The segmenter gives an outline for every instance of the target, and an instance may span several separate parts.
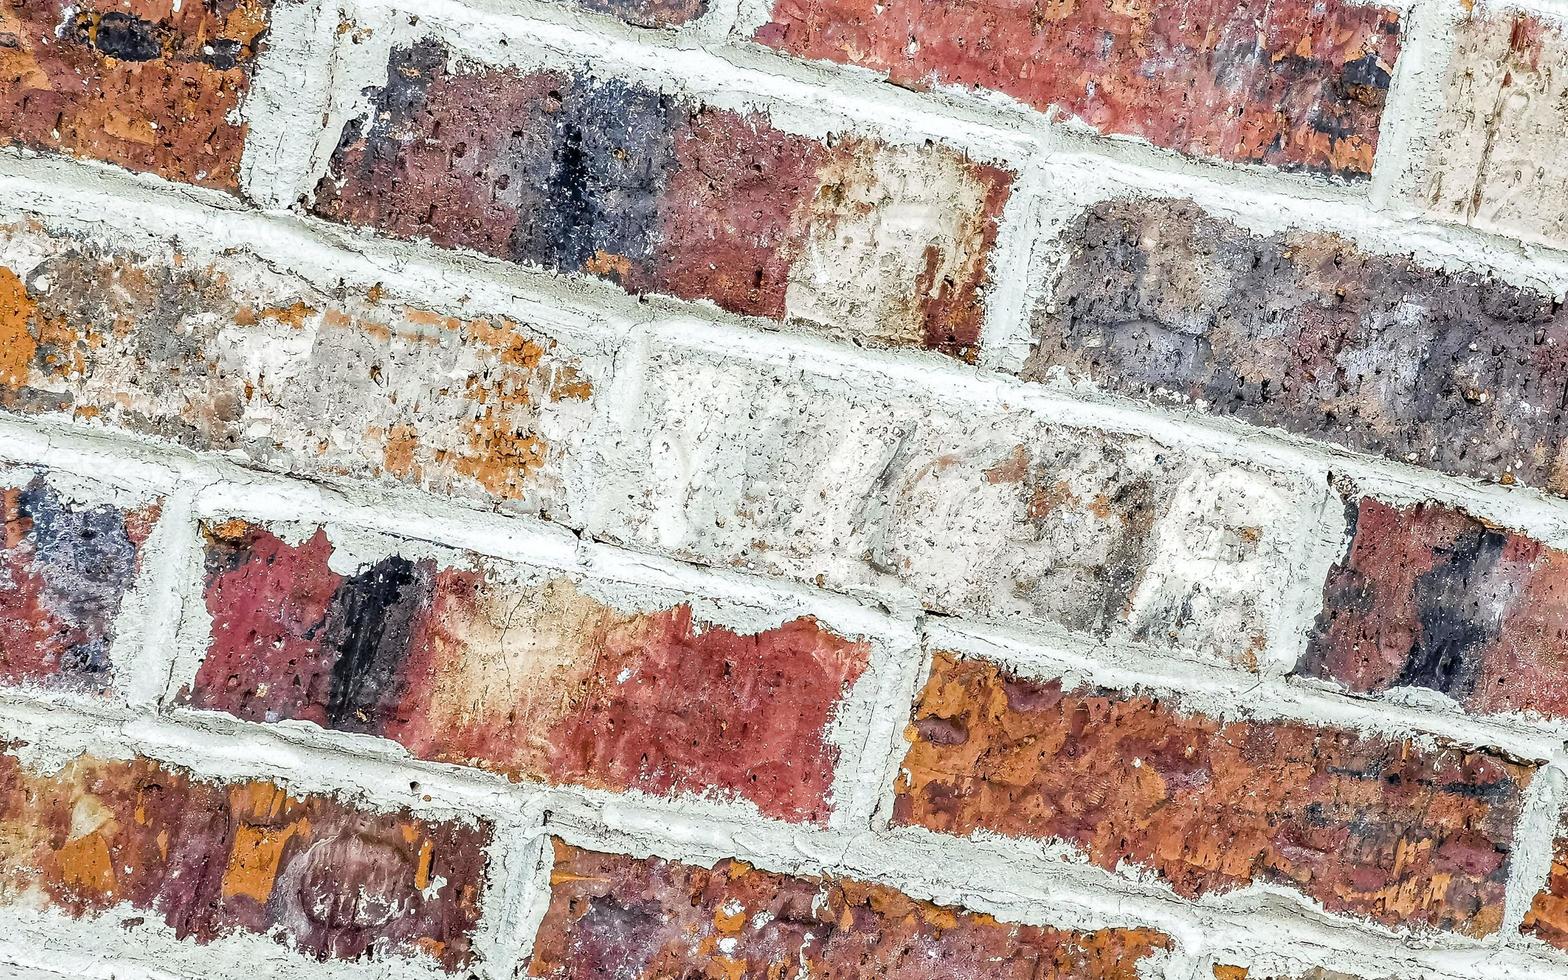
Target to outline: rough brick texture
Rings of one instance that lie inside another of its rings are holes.
[[[1460,511],[1432,504],[1394,507],[1369,497],[1347,503],[1352,535],[1344,555],[1330,571],[1314,635],[1297,668],[1299,673],[1333,680],[1356,692],[1379,691],[1398,686],[1424,687],[1443,692],[1475,712],[1526,711],[1557,718],[1568,716],[1568,675],[1561,653],[1568,638],[1568,556],[1527,536],[1491,526]]]
[[[1132,980],[1170,940],[1149,930],[1068,931],[1010,923],[910,899],[891,888],[844,879],[797,878],[761,871],[737,861],[720,861],[710,869],[657,859],[642,860],[587,851],[556,843],[549,906],[537,936],[527,976],[557,980],[701,978],[882,977],[891,980],[964,980],[981,976],[1003,980]]]
[[[989,253],[1010,175],[939,147],[898,148],[853,136],[826,142],[778,131],[763,114],[740,115],[613,79],[564,72],[499,69],[459,59],[438,41],[393,50],[384,86],[372,92],[364,115],[350,121],[313,199],[316,214],[546,268],[607,278],[633,293],[657,292],[710,301],[738,313],[795,321],[878,344],[923,346],[971,357],[978,341]]]
[[[1568,320],[1551,297],[1473,273],[1433,271],[1407,258],[1374,255],[1333,234],[1297,232],[1261,236],[1205,214],[1189,202],[1124,200],[1092,205],[1063,235],[1069,256],[1064,274],[1034,314],[1035,349],[1023,373],[1036,380],[1064,373],[1092,379],[1112,391],[1156,399],[1196,400],[1204,410],[1453,473],[1534,485],[1568,495],[1562,448],[1568,441],[1562,394],[1568,383]]]
[[[455,823],[430,823],[407,815],[360,812],[326,797],[295,797],[270,782],[245,782],[222,785],[197,781],[182,771],[143,759],[121,761],[80,756],[55,773],[35,771],[12,755],[0,754],[0,904],[47,904],[78,918],[126,907],[157,916],[180,938],[201,944],[237,931],[275,934],[317,959],[378,959],[393,955],[424,955],[453,973],[470,962],[488,831]]]
[[[827,734],[844,694],[867,666],[868,646],[836,636],[807,617],[753,635],[694,620],[689,605],[650,612],[623,612],[585,593],[567,577],[521,582],[517,573],[468,555],[469,569],[391,555],[345,575],[331,569],[333,548],[323,530],[292,546],[265,529],[233,522],[209,529],[206,602],[212,621],[212,646],[187,695],[188,703],[256,721],[303,719],[337,730],[380,735],[397,741],[422,758],[477,766],[513,775],[615,790],[703,794],[750,801],[770,817],[825,821],[838,750]]]
[[[1523,923],[1523,931],[1559,948],[1568,950],[1568,818],[1559,823],[1548,878],[1541,889],[1535,896]]]
[[[1032,106],[1083,121],[1103,133],[1141,137],[1160,147],[1227,160],[1309,169],[1352,177],[1370,174],[1382,111],[1399,45],[1399,18],[1393,10],[1373,5],[1295,0],[1266,6],[1211,0],[1148,5],[1054,3],[1041,0],[1000,5],[968,0],[935,4],[912,0],[776,0],[770,21],[755,34],[760,42],[802,57],[842,62],[886,73],[898,84],[919,88],[934,84],[995,91]]]
[[[393,480],[449,494],[508,502],[514,508],[569,513],[567,448],[586,426],[596,367],[530,327],[501,318],[445,316],[370,294],[334,294],[273,270],[261,259],[237,250],[221,256],[183,255],[176,242],[157,243],[162,253],[117,247],[45,228],[34,221],[0,227],[0,405],[24,414],[60,412],[202,449],[232,452],[261,465],[313,475]]]
[[[1222,721],[1149,695],[1020,679],[985,661],[938,653],[907,733],[911,746],[896,788],[895,821],[963,836],[981,829],[1009,836],[1062,840],[1082,848],[1090,861],[1112,870],[1124,862],[1156,874],[1181,896],[1197,897],[1263,881],[1294,888],[1329,909],[1404,928],[1432,927],[1477,936],[1494,932],[1501,922],[1512,838],[1532,768],[1497,754],[1442,747],[1296,722]]]
[[[1568,139],[1568,39],[1560,21],[1498,6],[1475,5],[1457,29],[1456,49],[1443,84],[1443,107],[1428,156],[1421,162],[1415,195],[1435,212],[1481,228],[1561,246],[1568,241],[1568,209],[1563,203],[1568,187],[1568,163],[1552,149]]]
[[[107,503],[90,504],[73,500],[38,475],[24,485],[0,491],[0,668],[0,684],[32,683],[95,692],[109,687],[114,669],[109,655],[122,605],[140,570],[142,548],[159,511],[155,505],[126,509]]]
[[[707,0],[572,0],[580,7],[598,13],[609,14],[638,27],[661,28],[678,27],[705,14],[709,5]]]
[[[624,452],[649,462],[600,529],[606,534],[696,559],[740,565],[845,588],[870,586],[893,576],[932,609],[987,618],[1046,622],[1090,634],[1178,647],[1249,665],[1268,642],[1282,582],[1291,575],[1285,537],[1304,512],[1300,487],[1251,468],[1182,453],[1150,440],[1053,425],[1024,412],[883,398],[863,385],[808,378],[790,369],[749,369],[672,353],[654,356]]]
[[[237,191],[246,129],[235,115],[246,93],[274,0],[84,0],[5,0],[0,3],[0,138],[20,146],[93,158],[187,183]]]

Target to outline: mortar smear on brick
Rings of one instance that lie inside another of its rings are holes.
[[[903,585],[929,610],[988,619],[1046,623],[1098,637],[1133,640],[1251,667],[1271,640],[1283,585],[1293,575],[1294,533],[1315,503],[1296,481],[1225,461],[1182,452],[1150,439],[1052,424],[1026,411],[889,394],[871,381],[818,379],[793,368],[747,367],[685,352],[658,352],[649,364],[640,408],[620,451],[648,465],[605,492],[613,507],[596,531],[697,561],[737,565],[844,589]]]
[[[29,149],[62,151],[152,173],[180,182],[236,191],[246,128],[237,118],[266,32],[273,0],[5,0],[0,3],[0,138]]]
[[[1068,254],[1065,271],[1033,313],[1035,347],[1022,373],[1027,379],[1086,378],[1114,392],[1176,403],[1462,476],[1524,483],[1567,495],[1565,393],[1568,389],[1568,320],[1551,297],[1475,273],[1437,271],[1406,257],[1371,254],[1332,233],[1299,231],[1259,236],[1181,200],[1110,200],[1089,206],[1061,237]]]
[[[470,964],[489,836],[488,829],[357,811],[324,796],[295,797],[269,782],[204,783],[177,769],[143,759],[119,761],[81,755],[54,774],[32,771],[11,755],[0,754],[0,904],[51,907],[77,918],[128,908],[160,917],[180,938],[203,944],[233,932],[273,933],[319,960],[424,956],[453,973]]]
[[[711,301],[732,312],[790,321],[878,345],[928,347],[973,360],[978,346],[990,252],[1013,175],[938,146],[900,148],[853,136],[820,140],[779,131],[760,113],[742,115],[623,81],[564,71],[504,69],[459,58],[438,40],[392,50],[385,85],[368,93],[370,105],[347,123],[311,206],[321,216],[555,270],[605,278],[634,293],[655,292]]]
[[[1501,924],[1513,837],[1533,767],[1496,754],[1289,721],[1225,721],[1185,710],[1172,698],[1102,689],[1069,690],[1060,680],[1044,682],[1013,677],[991,662],[938,653],[906,734],[911,746],[896,786],[894,822],[961,836],[984,830],[1011,837],[1064,841],[1082,848],[1090,861],[1111,871],[1127,866],[1156,875],[1182,897],[1195,898],[1263,882],[1296,890],[1327,908],[1409,931],[1440,929],[1477,937],[1495,932]]]
[[[568,512],[569,446],[587,427],[595,368],[531,327],[502,318],[448,316],[389,301],[378,287],[363,295],[332,295],[271,269],[262,259],[238,249],[221,256],[186,254],[172,240],[132,250],[24,220],[0,228],[0,406],[21,413],[67,413],[75,419],[145,433],[197,449],[237,453],[251,463],[310,476],[342,476],[407,483],[432,491],[505,502],[516,509]]]
[[[697,794],[750,801],[766,816],[825,823],[839,750],[826,736],[848,690],[868,666],[869,645],[839,637],[807,617],[750,635],[696,620],[686,604],[654,612],[623,612],[584,593],[564,576],[526,583],[504,567],[469,555],[473,568],[443,567],[433,559],[411,560],[395,553],[346,574],[332,570],[333,546],[320,528],[295,546],[263,528],[236,521],[208,527],[206,605],[212,620],[211,646],[184,701],[254,721],[307,720],[331,729],[384,736],[426,759],[475,766],[520,778],[656,794]]]
[[[1568,242],[1568,165],[1555,150],[1568,140],[1568,38],[1560,20],[1495,5],[1475,5],[1455,28],[1457,42],[1442,86],[1443,103],[1430,148],[1416,173],[1415,198],[1438,214],[1481,228],[1561,247]]]
[[[1218,0],[1136,5],[1044,0],[1001,5],[965,0],[932,3],[913,0],[775,0],[769,22],[756,31],[756,40],[802,57],[843,62],[888,74],[896,84],[919,89],[939,85],[997,91],[1039,109],[1085,123],[1104,134],[1140,137],[1160,147],[1203,156],[1359,177],[1370,174],[1392,70],[1400,48],[1398,12],[1389,8],[1340,2],[1289,0],[1262,6]]]
[[[1475,713],[1524,711],[1559,719],[1568,713],[1568,556],[1523,534],[1492,526],[1459,510],[1429,502],[1397,508],[1370,497],[1351,498],[1345,503],[1351,533],[1345,553],[1329,572],[1314,633],[1296,668],[1298,673],[1333,680],[1358,693],[1410,686],[1439,690]]]
[[[914,900],[889,887],[847,879],[794,877],[762,871],[737,860],[721,860],[708,869],[655,858],[639,859],[588,851],[555,842],[550,903],[535,940],[527,976],[552,980],[592,980],[603,977],[645,980],[668,977],[749,978],[820,977],[882,977],[891,980],[1029,980],[1047,976],[1061,980],[1135,980],[1171,946],[1168,937],[1147,929],[1112,929],[1084,932],[1002,922],[988,916]]]

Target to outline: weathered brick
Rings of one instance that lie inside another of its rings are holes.
[[[642,860],[582,850],[556,842],[549,906],[538,932],[527,976],[557,980],[587,980],[612,976],[626,980],[665,978],[881,977],[890,980],[1029,980],[1046,976],[1060,980],[1135,980],[1171,942],[1164,935],[1145,929],[1109,929],[1087,932],[1001,922],[991,917],[914,900],[891,888],[847,879],[793,877],[761,871],[739,861],[721,860],[710,869],[655,858]]]
[[[1418,164],[1418,199],[1434,211],[1473,226],[1562,246],[1568,239],[1568,164],[1555,149],[1568,139],[1568,40],[1560,20],[1494,6],[1476,5],[1456,27],[1455,51],[1442,84],[1443,104],[1429,153]]]
[[[1298,0],[1261,6],[1224,0],[1196,0],[1160,5],[1066,4],[1040,0],[1002,5],[966,0],[935,4],[913,0],[775,0],[770,20],[756,32],[756,40],[799,56],[857,65],[887,74],[898,84],[921,89],[933,84],[997,91],[1036,108],[1063,113],[1107,134],[1141,137],[1160,147],[1231,161],[1268,164],[1360,177],[1370,173],[1390,77],[1400,47],[1398,14],[1391,8],[1353,3]]]
[[[81,755],[53,774],[33,770],[12,755],[0,754],[0,905],[46,906],[80,919],[125,906],[158,916],[179,938],[203,944],[236,931],[278,935],[321,960],[427,955],[453,973],[470,962],[489,833],[486,828],[422,821],[406,813],[377,814],[355,810],[324,796],[295,797],[270,782],[205,783],[186,773],[145,759],[118,761]]]
[[[392,51],[385,86],[371,92],[364,114],[348,122],[312,205],[317,215],[556,270],[607,278],[633,293],[657,292],[712,301],[727,310],[798,323],[880,344],[924,346],[971,358],[978,342],[990,249],[1011,175],[937,146],[902,148],[853,137],[823,141],[779,131],[762,114],[742,115],[610,78],[564,72],[505,70],[462,59],[434,40]]]
[[[1542,889],[1536,894],[1522,924],[1523,931],[1559,948],[1568,949],[1568,819],[1560,821],[1548,878]]]
[[[1309,515],[1305,491],[1289,480],[1225,461],[1183,453],[1149,439],[1057,425],[1022,411],[882,395],[869,380],[816,378],[795,367],[751,366],[677,349],[655,352],[645,369],[640,410],[617,452],[640,465],[627,484],[606,488],[607,509],[596,533],[703,562],[738,565],[846,589],[886,586],[890,575],[914,591],[928,609],[987,618],[1043,622],[1089,633],[1177,647],[1248,664],[1269,640],[1284,581],[1291,575],[1291,536]]]
[[[1061,840],[1081,847],[1092,862],[1110,870],[1125,864],[1154,873],[1183,897],[1220,893],[1260,881],[1294,888],[1334,912],[1351,913],[1397,928],[1439,928],[1477,936],[1495,932],[1501,921],[1513,834],[1533,767],[1499,755],[1289,721],[1224,721],[1185,709],[1171,698],[1021,679],[985,661],[938,653],[907,733],[911,746],[896,787],[895,822],[961,835],[983,830],[1009,836]]]
[[[573,0],[577,5],[593,12],[609,14],[635,26],[654,28],[666,28],[677,27],[701,16],[707,12],[709,0]]]
[[[1112,391],[1149,398],[1195,402],[1204,410],[1461,475],[1524,482],[1568,495],[1563,389],[1568,388],[1568,319],[1550,297],[1469,272],[1445,272],[1423,267],[1410,258],[1374,255],[1333,234],[1305,232],[1259,235],[1205,214],[1190,202],[1118,200],[1092,205],[1063,235],[1069,255],[1063,276],[1034,314],[1035,349],[1023,374],[1042,381],[1060,372],[1092,379]]]
[[[101,692],[111,684],[113,669],[109,654],[122,604],[140,569],[142,547],[159,512],[156,504],[126,509],[110,503],[82,503],[64,495],[40,475],[21,486],[0,490],[0,654],[0,684],[32,683]]]
[[[1568,716],[1568,676],[1559,653],[1568,641],[1568,555],[1522,534],[1494,527],[1459,510],[1428,503],[1398,508],[1369,497],[1346,503],[1352,535],[1344,554],[1328,575],[1316,628],[1296,670],[1301,674],[1334,680],[1357,692],[1381,691],[1400,685],[1443,691],[1473,712],[1529,711],[1556,718]]]
[[[572,449],[586,430],[598,363],[558,348],[556,341],[527,325],[501,318],[444,316],[369,295],[324,291],[269,267],[267,261],[238,249],[219,256],[190,253],[171,240],[140,251],[22,221],[0,229],[0,404],[13,412],[66,412],[76,418],[156,436],[199,449],[229,452],[266,467],[308,474],[398,481],[435,491],[503,503],[513,509],[570,515]]]
[[[237,117],[268,22],[273,0],[3,0],[0,4],[0,138],[25,147],[89,157],[182,182],[236,191],[246,129]]]
[[[458,568],[392,554],[346,575],[332,570],[334,548],[323,530],[292,546],[264,528],[233,522],[208,529],[206,605],[212,619],[212,642],[185,701],[255,721],[304,719],[329,728],[385,736],[424,758],[561,783],[662,794],[696,793],[750,801],[769,817],[820,822],[826,820],[839,750],[827,735],[846,694],[868,665],[869,645],[839,637],[808,617],[752,634],[694,620],[689,604],[651,612],[622,612],[561,576],[528,582],[518,570],[468,554]]]

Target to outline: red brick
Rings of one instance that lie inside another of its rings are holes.
[[[658,859],[641,860],[587,851],[556,843],[550,905],[537,933],[528,976],[553,980],[655,980],[659,978],[885,978],[889,980],[1036,980],[1134,980],[1159,951],[1169,948],[1169,938],[1147,929],[1116,929],[1082,932],[1000,922],[991,917],[914,900],[888,887],[845,879],[792,877],[761,871],[734,860],[722,860],[710,869]]]
[[[81,504],[64,497],[41,475],[24,486],[0,491],[0,676],[1,684],[32,682],[94,692],[109,687],[114,669],[109,656],[122,604],[140,569],[142,548],[159,510],[155,505],[126,510],[110,504]]]
[[[472,961],[470,943],[478,915],[489,830],[420,820],[406,813],[379,815],[355,810],[324,796],[295,797],[269,782],[208,783],[146,759],[122,761],[80,756],[55,773],[35,772],[11,755],[0,754],[0,902],[37,902],[81,919],[124,904],[157,916],[180,938],[203,944],[235,932],[280,933],[299,949],[323,960],[426,954],[452,973]]]
[[[1345,554],[1329,573],[1316,629],[1296,671],[1336,681],[1356,692],[1374,692],[1402,685],[1441,690],[1473,712],[1529,711],[1555,718],[1568,717],[1568,676],[1560,654],[1568,640],[1568,555],[1521,534],[1494,527],[1461,511],[1429,503],[1397,508],[1368,497],[1347,505],[1352,536]]]
[[[231,121],[246,93],[273,0],[0,0],[0,138],[37,150],[61,151],[163,176],[171,180],[236,191],[245,136],[245,124]]]
[[[324,217],[556,270],[607,278],[632,293],[656,292],[709,301],[737,313],[799,322],[882,345],[924,346],[971,358],[978,342],[990,252],[1012,175],[939,146],[896,147],[861,138],[815,139],[776,130],[764,114],[741,115],[613,79],[572,73],[497,68],[462,58],[435,40],[392,51],[385,85],[371,93],[363,114],[348,123],[314,198],[314,211]]]
[[[1198,897],[1264,881],[1294,888],[1333,912],[1349,913],[1399,928],[1435,927],[1478,936],[1494,932],[1501,921],[1514,830],[1533,767],[1499,755],[1287,721],[1224,721],[1185,709],[1172,699],[1101,689],[1066,690],[1060,681],[1042,682],[1011,677],[992,663],[939,653],[907,734],[911,745],[896,789],[895,822],[960,835],[985,830],[1008,836],[1066,840],[1106,870],[1126,864],[1155,873],[1181,896]]]
[[[577,5],[593,12],[609,14],[635,26],[654,28],[666,28],[677,27],[705,14],[708,8],[708,0],[574,0]]]
[[[1141,5],[1034,2],[999,4],[962,0],[935,4],[911,0],[775,0],[770,21],[757,31],[756,40],[799,56],[851,64],[886,73],[898,84],[920,88],[934,84],[994,90],[1039,109],[1065,112],[1104,133],[1141,137],[1160,147],[1226,160],[1306,169],[1356,177],[1370,174],[1392,67],[1399,52],[1398,15],[1392,8],[1343,2],[1300,0],[1264,5],[1217,0]]]
[[[475,766],[522,778],[655,794],[698,793],[750,801],[769,817],[820,822],[826,819],[838,751],[827,732],[846,692],[867,666],[868,646],[839,637],[807,617],[752,635],[697,621],[686,604],[648,613],[624,613],[586,594],[565,577],[526,585],[504,567],[469,555],[467,570],[390,556],[346,576],[330,570],[331,545],[323,531],[294,546],[263,529],[235,522],[214,528],[208,541],[206,605],[213,622],[211,648],[184,700],[253,721],[304,719],[332,729],[374,734],[395,740],[422,758]]]
[[[1534,898],[1522,925],[1523,931],[1559,948],[1568,950],[1568,819],[1560,822],[1547,882]]]

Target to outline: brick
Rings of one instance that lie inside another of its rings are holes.
[[[1556,245],[1568,244],[1568,208],[1562,203],[1568,190],[1568,163],[1551,149],[1568,139],[1568,40],[1560,20],[1478,4],[1455,26],[1455,50],[1442,84],[1442,103],[1429,153],[1418,162],[1416,198],[1433,212],[1479,228]]]
[[[1496,754],[1290,721],[1223,721],[1182,707],[1176,699],[1018,678],[983,660],[938,653],[906,734],[911,746],[896,786],[894,821],[960,836],[983,830],[1011,837],[1057,840],[1078,846],[1094,864],[1112,870],[1127,866],[1152,873],[1185,898],[1219,894],[1257,882],[1293,888],[1327,908],[1402,929],[1442,929],[1479,937],[1496,931],[1502,918],[1512,839],[1533,767]]]
[[[0,684],[38,683],[48,686],[96,692],[108,689],[114,673],[110,653],[121,608],[141,566],[142,548],[160,509],[154,503],[134,509],[107,503],[81,503],[65,496],[42,476],[35,476],[24,485],[0,491],[0,660]]]
[[[495,68],[461,58],[434,40],[392,50],[385,85],[371,92],[363,114],[348,122],[312,204],[316,215],[550,269],[605,278],[632,292],[710,300],[726,310],[796,323],[880,345],[929,347],[972,359],[978,344],[989,255],[1012,175],[936,146],[900,148],[853,136],[824,141],[778,131],[763,114],[741,115],[617,80],[576,73]]]
[[[526,582],[517,570],[467,554],[456,568],[392,554],[347,574],[332,569],[347,563],[320,529],[293,546],[261,527],[232,522],[208,528],[206,604],[213,623],[210,649],[183,701],[253,721],[303,719],[328,728],[390,737],[420,758],[476,766],[520,778],[656,794],[693,793],[750,801],[766,816],[824,823],[840,751],[828,732],[848,690],[868,666],[869,645],[837,636],[807,616],[752,634],[697,620],[686,603],[652,612],[622,612],[561,576]]]
[[[237,118],[266,32],[273,0],[3,0],[0,4],[0,139],[28,148],[92,158],[186,183],[237,192],[246,128]]]
[[[81,755],[52,774],[34,770],[10,754],[0,754],[0,904],[50,908],[79,919],[130,908],[159,918],[180,938],[203,944],[234,933],[274,934],[319,960],[422,956],[453,972],[470,964],[489,830],[455,823],[432,823],[404,813],[376,814],[353,809],[324,796],[295,797],[269,782],[201,783],[184,771],[141,758],[123,761]]]
[[[708,0],[573,0],[577,5],[590,11],[612,15],[634,26],[652,28],[669,28],[678,27],[705,14],[708,9]]]
[[[755,32],[756,41],[801,57],[851,64],[888,75],[897,84],[922,89],[932,85],[994,91],[1036,108],[1066,115],[1106,134],[1138,137],[1164,148],[1217,159],[1361,177],[1370,174],[1391,73],[1400,48],[1398,13],[1384,6],[1301,0],[1266,5],[1205,0],[1146,6],[1033,2],[1000,5],[967,0],[936,4],[912,0],[775,0],[769,21]]]
[[[1560,820],[1553,848],[1552,860],[1547,880],[1542,888],[1535,896],[1522,924],[1523,931],[1561,949],[1568,950],[1568,820]]]
[[[1205,214],[1190,202],[1118,200],[1092,205],[1065,231],[1066,269],[1032,319],[1036,346],[1022,373],[1030,379],[1089,378],[1111,391],[1155,400],[1189,402],[1203,410],[1460,475],[1526,483],[1568,495],[1562,391],[1568,383],[1568,321],[1551,298],[1477,273],[1434,271],[1406,257],[1374,255],[1333,234],[1298,231],[1262,236]]]
[[[150,435],[197,449],[225,452],[262,466],[314,477],[344,477],[392,482],[564,518],[569,515],[575,457],[571,451],[586,430],[600,362],[571,353],[534,327],[499,317],[442,315],[385,299],[379,286],[364,294],[316,289],[240,249],[205,256],[167,240],[136,249],[19,221],[0,228],[0,350],[0,404],[16,413],[67,413],[79,420]]]
[[[552,980],[586,980],[612,976],[626,980],[672,977],[883,977],[889,980],[964,980],[981,976],[998,980],[1028,980],[1047,976],[1064,980],[1134,980],[1171,945],[1167,936],[1146,929],[1109,929],[1087,932],[1001,922],[991,917],[914,900],[889,887],[836,878],[793,877],[762,871],[736,860],[720,860],[710,869],[655,858],[642,860],[583,850],[556,842],[549,906],[538,931],[527,976]]]
[[[1304,490],[1291,481],[1222,460],[1192,456],[1145,438],[1055,425],[1022,411],[881,394],[870,379],[813,377],[796,367],[751,366],[672,348],[652,354],[641,385],[642,402],[616,453],[647,463],[623,483],[609,483],[596,534],[696,561],[739,566],[852,591],[901,583],[929,610],[991,619],[1047,623],[1089,634],[1170,646],[1248,665],[1267,644],[1291,562],[1289,537],[1309,517]]]
[[[1470,711],[1484,713],[1525,711],[1554,718],[1568,717],[1568,678],[1559,655],[1568,639],[1568,556],[1525,535],[1492,526],[1459,510],[1430,503],[1396,507],[1366,497],[1346,502],[1352,534],[1344,554],[1329,572],[1314,633],[1296,669],[1298,673],[1333,680],[1358,693],[1408,686],[1429,688],[1449,695]]]

